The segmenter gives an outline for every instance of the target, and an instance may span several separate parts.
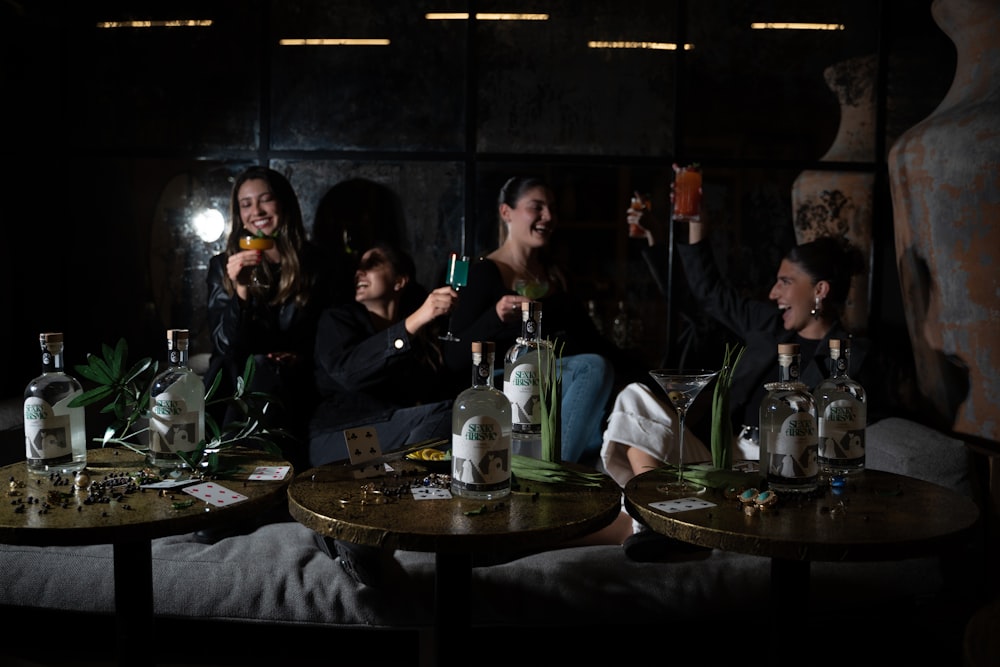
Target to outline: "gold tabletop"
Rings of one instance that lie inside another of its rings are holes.
[[[284,492],[294,474],[291,469],[282,481],[249,481],[248,477],[257,466],[290,465],[286,462],[256,450],[235,449],[222,454],[223,467],[230,469],[213,480],[220,484],[249,498],[225,507],[211,507],[176,488],[164,491],[145,489],[124,493],[109,493],[107,502],[87,502],[88,491],[75,489],[72,477],[59,478],[29,474],[24,461],[0,468],[5,484],[5,501],[0,509],[0,543],[46,546],[61,545],[99,544],[148,539],[194,531],[256,516],[271,506],[284,500]],[[137,472],[145,467],[144,456],[125,448],[106,447],[88,451],[87,472],[93,482]]]
[[[669,513],[653,508],[650,504],[666,499],[655,487],[666,479],[663,472],[654,470],[635,477],[625,487],[626,510],[658,532],[697,545],[734,552],[792,560],[817,561],[862,561],[893,560],[935,554],[968,538],[979,517],[979,510],[972,500],[939,485],[883,471],[869,470],[850,476],[842,490],[822,485],[815,495],[798,499],[794,494],[779,494],[779,502],[771,509],[747,513],[739,500],[726,498],[722,489],[709,489],[699,497],[714,503],[712,507]]]
[[[357,479],[345,465],[330,465],[309,469],[296,477],[288,488],[289,510],[296,520],[322,535],[357,543],[396,549],[441,553],[471,553],[487,551],[515,551],[548,548],[600,529],[611,523],[621,510],[621,488],[606,476],[597,487],[557,484],[527,483],[501,500],[474,500],[455,497],[444,500],[415,500],[407,487],[429,474],[418,465],[405,461],[394,461],[392,471],[376,478]],[[361,488],[368,483],[391,490],[404,489],[403,493],[377,500]]]

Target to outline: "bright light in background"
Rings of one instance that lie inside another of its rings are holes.
[[[819,30],[823,31],[840,30],[846,30],[845,24],[811,23],[781,22],[756,22],[751,24],[751,29],[760,30],[781,30],[785,29],[796,30]]]
[[[679,46],[675,43],[635,41],[589,41],[587,44],[588,48],[619,49],[635,49],[666,50],[677,51]],[[689,51],[694,49],[694,45],[690,43],[684,45],[684,51]]]
[[[287,38],[279,40],[279,45],[284,46],[387,46],[391,43],[389,39],[373,38],[358,39],[350,38]]]
[[[212,243],[220,239],[225,230],[225,220],[221,212],[216,209],[210,208],[198,211],[192,218],[192,224],[199,237],[206,243]]]
[[[105,29],[131,28],[176,27],[212,27],[212,20],[188,19],[179,19],[177,20],[141,20],[119,21],[103,21],[96,24],[96,28]]]
[[[514,13],[476,13],[474,17],[478,20],[513,21],[546,21],[550,18],[548,14]],[[468,20],[469,14],[464,12],[431,12],[424,15],[426,20]]]

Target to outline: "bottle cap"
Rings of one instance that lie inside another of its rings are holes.
[[[829,341],[829,346],[830,350],[840,350],[843,342],[839,339],[835,339],[831,338]]]
[[[63,337],[63,333],[40,333],[40,343],[44,345],[48,343],[62,343],[64,339]]]
[[[795,343],[782,343],[778,345],[778,355],[784,355],[799,354],[799,345]]]
[[[189,338],[189,330],[185,329],[169,329],[167,332],[167,339],[168,349],[187,349]]]
[[[495,345],[493,341],[473,341],[471,344],[473,353],[488,353],[486,354],[494,353]]]

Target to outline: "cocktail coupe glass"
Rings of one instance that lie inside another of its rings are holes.
[[[457,291],[467,285],[468,273],[470,261],[468,256],[461,256],[454,252],[449,254],[446,277],[446,283]],[[460,341],[460,338],[454,335],[451,330],[451,317],[449,314],[449,325],[447,333],[439,336],[440,340],[455,342]]]
[[[704,369],[656,369],[648,372],[666,393],[678,416],[677,479],[660,485],[657,490],[672,497],[681,497],[698,494],[705,491],[705,487],[684,479],[683,474],[685,428],[685,419],[687,410],[701,391],[720,372]]]
[[[538,279],[527,280],[519,278],[515,280],[514,285],[515,293],[533,300],[542,298],[547,294],[549,287],[549,281]]]
[[[248,233],[241,236],[239,243],[241,249],[248,250],[257,250],[262,252],[274,247],[275,242],[273,238],[269,236],[260,236]],[[249,279],[244,282],[251,283],[261,288],[266,288],[270,286],[270,277],[268,272],[264,265],[266,258],[262,258],[261,262],[252,268],[250,272]],[[245,277],[241,275],[241,279]]]

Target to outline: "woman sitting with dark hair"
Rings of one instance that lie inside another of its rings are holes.
[[[432,438],[451,438],[451,403],[468,380],[447,372],[437,340],[435,320],[451,311],[458,293],[446,285],[428,293],[415,281],[416,267],[410,255],[386,243],[378,243],[364,253],[355,274],[355,301],[326,309],[319,318],[314,358],[316,385],[323,399],[310,422],[309,463],[314,466],[349,458],[343,431],[349,428],[374,425],[382,452],[386,452]]]

